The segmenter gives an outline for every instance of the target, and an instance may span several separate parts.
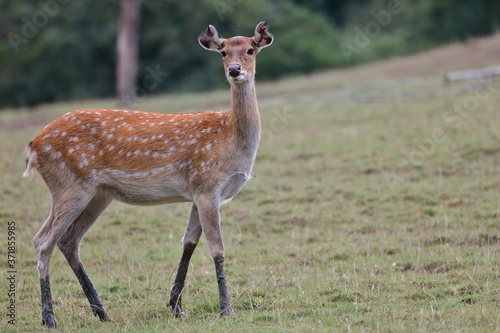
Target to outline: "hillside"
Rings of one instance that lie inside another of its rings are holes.
[[[500,65],[500,35],[361,66],[271,82],[257,82],[263,133],[252,180],[222,212],[228,286],[237,316],[225,320],[217,317],[217,285],[210,256],[204,239],[194,254],[183,299],[188,318],[174,319],[165,306],[181,252],[181,241],[190,206],[183,204],[149,207],[138,207],[115,203],[99,218],[82,243],[80,256],[114,323],[102,323],[93,316],[81,288],[58,249],[51,260],[51,278],[54,307],[59,325],[64,331],[99,332],[188,332],[287,331],[321,332],[408,331],[499,332],[500,248],[500,176],[498,160],[500,151],[500,79],[445,83],[443,78],[447,71]],[[39,285],[32,239],[51,210],[50,194],[38,175],[30,181],[20,177],[24,170],[24,147],[51,119],[76,108],[115,107],[114,100],[92,100],[42,105],[32,109],[6,110],[0,112],[0,154],[4,157],[0,165],[0,217],[16,224],[16,327],[8,325],[9,316],[0,317],[7,331],[39,332]],[[227,109],[229,98],[228,89],[210,93],[156,96],[138,100],[137,109],[155,112],[178,112]],[[7,256],[7,225],[0,232],[2,255]],[[9,301],[6,291],[0,294],[4,305]]]

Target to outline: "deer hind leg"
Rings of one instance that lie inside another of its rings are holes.
[[[198,210],[196,204],[193,204],[186,229],[183,239],[183,252],[178,269],[174,284],[171,290],[170,297],[169,306],[172,306],[173,314],[176,317],[186,316],[182,309],[181,302],[182,294],[190,260],[200,238],[202,231]]]
[[[235,315],[230,302],[227,287],[224,266],[224,248],[220,225],[220,206],[218,200],[212,200],[209,198],[202,198],[198,203],[199,213],[201,225],[207,241],[210,252],[214,262],[219,291],[220,307],[220,316]]]
[[[50,261],[54,248],[62,236],[73,222],[81,213],[91,198],[84,193],[79,193],[78,190],[72,189],[72,193],[66,193],[66,196],[53,196],[53,206],[50,215],[40,230],[36,235],[33,240],[38,259],[37,269],[39,273],[41,292],[42,314],[42,325],[47,325],[48,328],[57,328],[57,322],[53,310],[49,274],[49,267]]]
[[[80,259],[79,250],[79,246],[85,234],[112,200],[103,194],[98,194],[91,199],[87,206],[76,219],[64,234],[57,245],[64,255],[82,287],[92,309],[94,315],[99,317],[101,321],[112,321],[105,310],[103,305],[97,292],[88,276]]]

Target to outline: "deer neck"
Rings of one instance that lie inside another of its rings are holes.
[[[256,94],[255,85],[253,79],[240,84],[231,84],[231,99],[232,121],[238,143],[242,147],[256,151],[260,137],[260,130],[261,126]]]

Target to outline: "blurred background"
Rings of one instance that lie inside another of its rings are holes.
[[[121,98],[126,105],[128,99],[155,94],[210,90],[225,86],[219,57],[205,51],[197,44],[197,36],[212,23],[225,38],[235,35],[251,36],[256,23],[265,19],[272,27],[271,31],[276,37],[274,47],[267,49],[259,59],[258,72],[259,81],[320,71],[330,68],[350,66],[393,56],[425,50],[438,45],[494,33],[500,30],[500,0],[445,0],[441,1],[427,0],[416,1],[404,0],[203,0],[191,1],[169,0],[103,0],[73,1],[69,0],[11,1],[0,2],[0,26],[3,33],[0,42],[0,107],[30,106],[54,101],[118,96],[120,79],[125,84]],[[122,44],[117,42],[121,33]]]

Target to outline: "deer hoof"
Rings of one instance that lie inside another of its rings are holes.
[[[48,329],[53,329],[57,328],[57,322],[55,317],[54,314],[50,313],[46,313],[42,315],[42,325],[46,325]]]

